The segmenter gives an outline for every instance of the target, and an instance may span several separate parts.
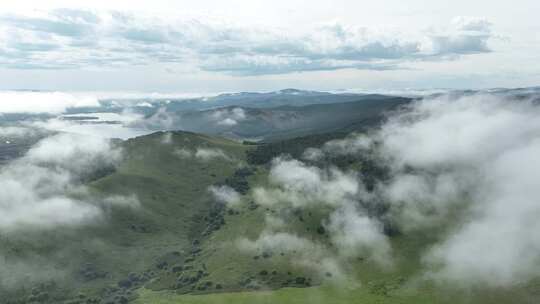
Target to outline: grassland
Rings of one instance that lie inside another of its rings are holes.
[[[209,186],[229,183],[239,169],[249,167],[251,172],[232,184],[250,188],[267,185],[268,167],[262,162],[248,164],[245,154],[258,148],[223,139],[185,132],[164,133],[160,132],[119,143],[124,152],[124,159],[115,172],[90,183],[90,196],[96,198],[120,195],[127,197],[135,195],[140,203],[138,208],[111,207],[107,212],[107,218],[99,223],[75,228],[22,234],[14,238],[0,238],[2,254],[15,257],[23,252],[28,256],[37,255],[45,257],[52,268],[63,270],[62,276],[51,276],[50,284],[29,283],[7,303],[18,303],[123,304],[128,302],[165,304],[188,303],[277,303],[282,304],[337,303],[537,303],[540,296],[540,282],[523,283],[507,289],[495,288],[458,288],[442,284],[436,285],[425,278],[420,253],[431,246],[445,230],[444,224],[437,230],[397,234],[390,238],[395,260],[393,267],[383,268],[370,260],[358,259],[348,261],[346,278],[330,277],[296,262],[306,253],[274,252],[247,252],[238,248],[238,239],[256,239],[265,228],[265,218],[282,210],[255,205],[248,190],[237,207],[227,208],[216,202],[208,190]],[[288,231],[330,247],[325,235],[317,229],[328,212],[323,209],[306,209],[285,214]],[[289,149],[300,151],[296,146],[283,145],[265,153],[261,152],[262,158]],[[222,151],[209,158],[196,157],[197,149]],[[353,168],[363,168],[348,159],[344,164]]]
[[[136,197],[141,205],[133,209],[114,205],[105,209],[105,219],[77,227],[61,227],[52,230],[36,231],[24,231],[14,235],[0,237],[1,253],[8,260],[37,264],[27,275],[31,278],[42,278],[39,283],[33,280],[19,282],[19,289],[0,291],[6,303],[63,303],[67,298],[69,303],[119,303],[133,298],[133,290],[164,270],[155,266],[166,261],[182,261],[192,248],[193,241],[200,238],[200,233],[209,225],[204,218],[216,204],[208,191],[209,186],[221,182],[235,171],[243,161],[247,146],[232,141],[177,131],[167,138],[162,132],[118,143],[124,152],[124,159],[115,172],[90,183],[87,197],[97,202],[113,196]],[[195,151],[200,148],[222,151],[226,158],[201,159],[194,156]],[[185,158],[178,155],[177,149],[187,149],[194,154]]]

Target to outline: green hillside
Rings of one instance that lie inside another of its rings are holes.
[[[3,299],[9,303],[60,303],[67,297],[75,297],[74,303],[121,303],[134,297],[132,290],[154,277],[164,268],[163,263],[180,263],[190,254],[194,241],[200,239],[202,232],[209,224],[209,215],[221,207],[211,197],[207,189],[211,185],[222,182],[240,166],[245,158],[245,152],[249,147],[231,141],[188,133],[173,133],[168,144],[164,142],[165,133],[157,133],[120,143],[126,157],[114,173],[91,183],[89,196],[100,197],[122,195],[129,197],[136,195],[141,205],[137,208],[111,207],[107,212],[107,218],[100,223],[65,229],[61,227],[53,230],[20,232],[15,236],[0,238],[3,255],[12,259],[39,256],[47,261],[46,271],[52,272],[47,283],[29,281],[16,291],[6,290],[1,293],[9,296]],[[194,150],[199,148],[220,150],[227,157],[205,160],[194,157],[185,158],[177,155],[176,149]],[[52,275],[55,270],[62,271],[61,275]]]
[[[540,286],[533,283],[522,284],[506,289],[471,288],[466,290],[434,284],[423,277],[420,253],[433,244],[445,230],[444,224],[436,231],[389,234],[395,262],[394,267],[386,268],[361,257],[348,260],[344,278],[328,272],[324,273],[297,262],[310,253],[258,249],[255,253],[239,249],[238,239],[256,239],[265,228],[265,220],[268,215],[280,214],[287,222],[288,232],[322,244],[324,252],[332,253],[333,249],[320,223],[329,215],[325,208],[305,208],[298,210],[259,206],[253,201],[251,188],[268,185],[268,161],[283,152],[298,156],[302,149],[321,145],[329,139],[343,137],[342,133],[308,137],[296,141],[254,146],[214,137],[185,132],[159,132],[119,143],[124,151],[124,159],[114,172],[90,183],[90,195],[96,197],[120,195],[127,197],[136,195],[141,205],[135,208],[111,207],[104,222],[72,229],[57,229],[52,231],[20,233],[16,238],[0,238],[3,256],[46,256],[47,271],[62,270],[62,274],[40,283],[29,281],[16,291],[6,291],[6,303],[213,303],[508,303],[535,303],[540,291]],[[238,205],[228,207],[214,198],[207,189],[214,185],[228,185],[243,194]],[[375,172],[373,165],[360,158],[331,160],[340,167]]]

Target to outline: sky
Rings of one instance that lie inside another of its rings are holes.
[[[27,89],[62,91],[85,91],[207,93],[230,91],[258,91],[275,90],[289,87],[325,90],[352,89],[383,89],[481,88],[537,86],[540,81],[540,26],[536,14],[540,9],[540,2],[532,0],[500,1],[466,1],[386,0],[376,2],[335,0],[327,1],[276,0],[272,1],[168,1],[164,0],[142,1],[85,1],[75,0],[37,1],[20,0],[2,3],[0,10],[0,90]]]

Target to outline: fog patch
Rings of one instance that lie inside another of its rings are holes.
[[[329,273],[339,279],[343,279],[345,275],[340,265],[324,245],[313,241],[309,239],[293,233],[278,231],[267,229],[261,233],[257,239],[253,240],[246,238],[237,239],[236,245],[241,251],[255,254],[259,254],[267,252],[278,252],[286,254],[290,256],[291,262],[299,266],[314,270],[322,277]]]
[[[383,232],[383,225],[379,222],[365,215],[364,212],[351,204],[347,204],[331,214],[326,226],[331,236],[331,241],[338,250],[340,255],[350,258],[358,257],[358,253],[364,253],[380,265],[389,266],[392,264],[391,249],[389,241]]]
[[[4,127],[0,127],[0,138],[17,138],[24,139],[24,137],[32,137],[41,136],[45,134],[45,132],[36,128],[32,128],[23,126],[6,126]]]
[[[136,206],[136,198],[122,198],[118,197],[100,198],[90,196],[83,182],[92,179],[113,167],[121,160],[121,151],[117,148],[113,147],[109,141],[100,138],[84,137],[68,134],[59,134],[42,140],[28,151],[24,156],[13,161],[0,169],[0,177],[2,181],[0,195],[0,231],[5,232],[33,229],[46,229],[62,226],[70,226],[94,223],[103,219],[104,211],[103,207],[111,205],[125,205]]]
[[[360,258],[366,258],[383,267],[390,267],[393,263],[391,248],[390,244],[383,230],[383,225],[377,218],[371,217],[362,206],[361,201],[367,199],[369,195],[357,175],[352,172],[345,172],[336,168],[319,168],[294,159],[282,158],[276,158],[272,163],[268,178],[269,186],[255,188],[252,194],[255,202],[264,206],[277,209],[277,215],[267,216],[266,227],[262,234],[253,243],[262,248],[275,246],[274,250],[286,250],[288,245],[295,250],[306,250],[306,252],[313,253],[316,259],[304,257],[301,264],[314,270],[324,273],[329,270],[321,268],[321,264],[316,261],[326,260],[328,265],[332,265],[333,273],[343,273],[342,268],[349,260]],[[308,239],[286,233],[290,228],[290,220],[280,219],[280,214],[288,214],[290,210],[301,210],[305,214],[309,212],[320,212],[324,214],[319,224],[322,232],[328,235],[328,239]],[[307,247],[303,249],[296,246]]]
[[[298,160],[281,158],[278,158],[273,161],[269,176],[270,183],[278,187],[266,188],[254,188],[254,194],[255,198],[260,204],[267,205],[272,205],[280,203],[290,204],[295,207],[301,207],[318,203],[338,206],[345,201],[354,199],[356,196],[360,195],[363,191],[356,178],[353,174],[343,172],[335,168],[324,170],[313,166],[309,166]]]
[[[216,148],[197,148],[194,155],[194,157],[203,161],[208,161],[216,159],[231,160],[231,159],[223,150]]]
[[[540,223],[537,219],[540,212],[540,186],[540,107],[532,101],[487,93],[465,95],[450,94],[424,98],[395,113],[378,129],[366,134],[354,134],[344,139],[330,141],[321,147],[307,149],[300,160],[277,158],[272,164],[268,178],[270,186],[254,188],[252,195],[258,204],[276,208],[291,207],[306,210],[313,206],[330,209],[329,215],[322,223],[329,235],[329,241],[337,252],[333,257],[338,262],[352,255],[367,255],[381,265],[392,264],[392,250],[388,238],[383,232],[385,223],[389,221],[405,234],[417,231],[440,231],[441,226],[447,229],[439,233],[442,238],[422,253],[425,277],[441,283],[464,286],[477,286],[506,287],[538,277],[540,256]],[[324,161],[340,156],[352,155],[371,160],[386,170],[387,176],[377,180],[368,192],[362,178],[363,168],[357,172],[335,169]],[[375,216],[370,215],[369,206],[380,207],[385,213]]]
[[[167,145],[171,144],[173,141],[172,132],[164,132],[163,136],[162,134],[161,142],[162,144]]]
[[[165,130],[180,129],[180,123],[179,118],[173,113],[168,112],[166,107],[160,107],[157,111],[148,117],[142,117],[129,123],[127,126],[132,128],[150,130]]]
[[[176,148],[173,152],[174,155],[180,158],[185,159],[193,159],[198,160],[204,162],[214,161],[215,160],[234,161],[234,158],[230,156],[225,152],[221,149],[217,148],[213,148],[199,147],[192,149],[181,147],[183,148]]]
[[[75,95],[59,92],[32,92],[10,91],[0,91],[0,113],[6,113],[49,114],[57,114],[64,113],[67,109],[83,107],[95,107],[100,106],[99,100],[92,96]]]
[[[195,154],[191,151],[187,149],[183,148],[178,148],[173,151],[173,154],[183,159],[192,158],[194,155]]]
[[[447,95],[422,99],[392,117],[377,131],[370,134],[353,136],[343,140],[330,142],[320,149],[309,151],[308,155],[318,155],[319,159],[329,154],[365,154],[375,158],[389,169],[389,178],[377,184],[372,194],[373,200],[387,203],[390,209],[388,215],[405,233],[419,229],[430,229],[450,224],[450,234],[423,254],[427,277],[438,281],[463,285],[509,286],[538,276],[540,255],[540,224],[535,219],[540,212],[538,181],[540,177],[540,108],[532,102],[493,95],[488,93],[461,96]]]
[[[48,259],[38,255],[25,256],[24,258],[9,257],[1,256],[0,254],[0,271],[5,274],[10,274],[0,276],[0,287],[10,290],[25,286],[29,287],[36,283],[47,282],[55,279],[64,278],[70,275],[62,269],[60,269],[54,265],[51,265]]]
[[[138,114],[132,113],[127,110],[119,114],[113,113],[97,113],[81,114],[65,115],[44,120],[37,120],[24,123],[30,127],[42,129],[57,132],[65,132],[94,137],[127,139],[146,134],[151,133],[151,130],[141,127],[133,126],[142,116]],[[78,117],[90,117],[93,119],[75,119]]]
[[[231,109],[222,109],[216,110],[211,114],[211,118],[215,121],[217,125],[226,126],[233,126],[246,119],[245,111],[241,108],[235,108]]]
[[[236,191],[232,188],[228,186],[223,185],[221,186],[212,186],[208,188],[208,189],[217,201],[227,204],[227,206],[232,207],[234,207],[238,205],[241,201],[241,195]]]

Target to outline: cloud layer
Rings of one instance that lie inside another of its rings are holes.
[[[537,277],[540,257],[540,225],[537,219],[540,209],[538,181],[540,177],[540,107],[534,101],[487,93],[464,95],[451,94],[425,98],[396,113],[379,129],[369,134],[353,135],[345,139],[331,141],[319,149],[308,149],[304,155],[305,161],[280,158],[274,160],[269,176],[270,186],[255,189],[253,193],[256,202],[270,207],[290,207],[302,210],[327,210],[329,215],[321,220],[336,253],[323,255],[338,262],[348,257],[367,256],[383,265],[391,262],[393,254],[389,237],[384,232],[384,225],[390,223],[405,234],[427,231],[440,231],[440,240],[429,246],[422,254],[424,277],[440,282],[469,286],[510,286]],[[369,157],[388,171],[387,177],[378,180],[372,190],[367,190],[362,170],[357,174],[330,167],[323,161],[327,157],[337,157],[342,155]],[[267,228],[253,244],[269,246],[270,241],[285,231],[287,221],[272,220],[267,222]],[[385,211],[379,214],[371,212],[371,208]]]
[[[425,99],[415,104],[408,110],[392,118],[373,138],[382,159],[391,167],[392,173],[389,181],[379,184],[377,191],[381,198],[391,204],[394,218],[405,231],[440,226],[449,215],[460,209],[457,223],[453,223],[449,236],[425,254],[425,263],[430,266],[429,277],[461,284],[485,284],[497,286],[506,286],[535,277],[538,269],[535,265],[540,257],[538,230],[538,223],[533,218],[540,210],[538,187],[533,186],[539,178],[538,156],[540,152],[540,108],[531,102],[486,94],[475,94],[456,98],[450,95]]]
[[[0,114],[5,113],[40,113],[57,114],[65,112],[68,108],[87,107],[95,107],[100,105],[98,100],[96,98],[88,96],[75,96],[71,94],[59,92],[31,92],[9,91],[0,91]]]
[[[123,66],[180,63],[186,68],[240,75],[278,74],[303,71],[332,70],[348,68],[382,70],[399,68],[403,62],[418,60],[437,60],[469,54],[489,52],[487,42],[491,36],[490,23],[478,18],[456,18],[446,29],[421,33],[402,33],[396,30],[379,30],[335,24],[322,25],[305,32],[300,32],[277,28],[261,28],[233,23],[208,17],[159,18],[148,15],[126,13],[115,11],[95,11],[59,9],[25,15],[13,14],[0,16],[0,64],[5,67],[20,69],[46,69],[107,68]]]
[[[401,201],[415,214],[429,220],[432,216],[421,211],[422,206],[417,202],[426,203],[440,215],[446,214],[464,201],[470,202],[468,212],[461,219],[464,223],[455,227],[450,236],[426,255],[426,263],[440,267],[431,274],[437,278],[473,284],[485,283],[497,286],[508,285],[535,277],[538,272],[537,262],[540,257],[538,228],[538,221],[533,219],[540,209],[538,188],[534,186],[539,178],[540,128],[540,107],[527,101],[510,100],[489,95],[475,95],[454,100],[445,97],[416,104],[414,111],[390,123],[382,132],[386,151],[393,159],[399,172],[388,186],[389,199],[393,202]],[[404,173],[405,166],[417,169],[417,173]],[[404,180],[413,178],[414,182],[404,184]],[[412,117],[417,117],[412,123],[406,121]]]

